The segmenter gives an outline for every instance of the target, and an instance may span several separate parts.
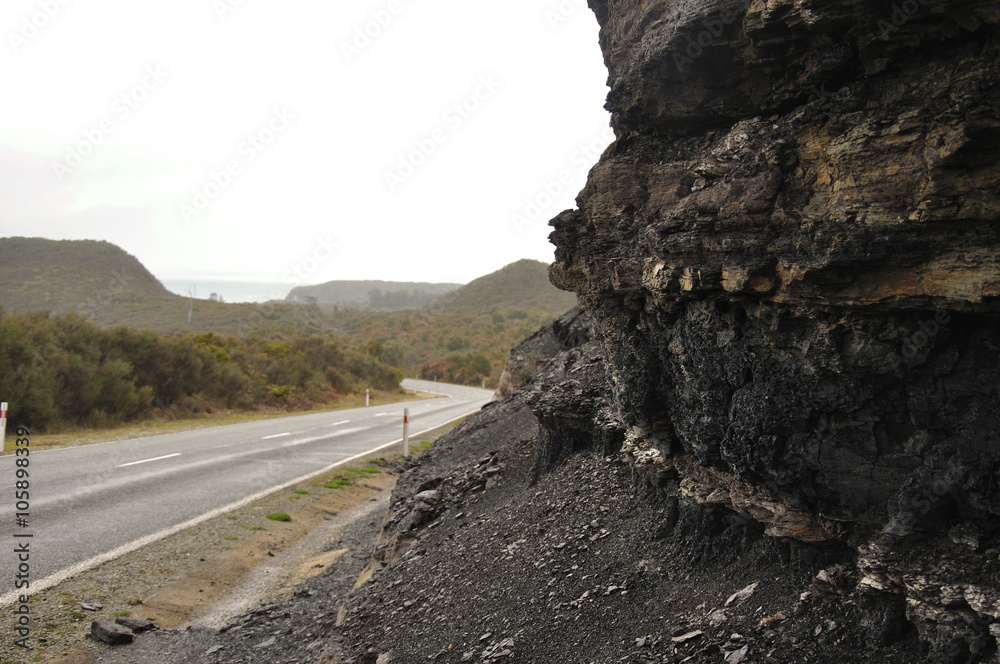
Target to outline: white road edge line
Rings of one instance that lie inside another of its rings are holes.
[[[290,436],[293,435],[290,433],[282,433],[280,434],[272,435],[270,436],[264,437],[260,440],[268,440],[273,439]]]
[[[76,575],[87,571],[148,545],[214,518],[245,506],[250,503],[292,486],[330,472],[338,467],[401,443],[401,438],[335,463],[327,467],[292,480],[278,486],[267,489],[228,505],[211,511],[174,526],[146,536],[94,557],[32,583],[31,594],[36,595]],[[0,607],[15,603],[23,592],[16,590],[0,596]],[[412,434],[411,439],[445,426],[446,423]],[[480,408],[458,416],[449,421],[459,420],[479,412]]]
[[[181,456],[181,452],[163,456],[118,465],[117,468],[122,468],[158,461],[176,457]]]

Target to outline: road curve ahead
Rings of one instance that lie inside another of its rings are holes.
[[[438,394],[439,398],[389,405],[295,416],[111,443],[37,452],[30,455],[30,506],[26,526],[16,524],[15,456],[0,456],[0,496],[0,556],[0,607],[16,601],[15,576],[19,563],[15,549],[30,549],[29,593],[38,592],[82,571],[287,486],[321,474],[353,458],[400,442],[404,407],[410,410],[410,435],[434,429],[478,410],[493,397],[488,390],[406,379],[404,388]],[[15,421],[8,424],[8,448],[13,447]]]

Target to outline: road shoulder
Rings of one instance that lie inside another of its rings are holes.
[[[32,649],[29,655],[16,646],[10,620],[0,627],[0,662],[40,661],[55,664],[87,664],[100,661],[165,661],[161,657],[142,659],[143,641],[169,639],[173,628],[195,627],[195,632],[209,631],[208,626],[220,627],[238,611],[294,596],[295,589],[312,577],[325,574],[340,565],[348,566],[355,555],[368,562],[371,538],[347,547],[335,543],[352,540],[341,532],[354,529],[357,521],[380,521],[397,476],[390,472],[371,473],[372,466],[360,465],[370,472],[341,469],[332,483],[327,476],[276,493],[232,513],[218,517],[74,577],[32,597]],[[134,644],[116,651],[89,638],[91,620],[113,621],[118,616],[152,620],[165,631],[141,635]],[[282,522],[267,519],[267,514],[288,513],[292,521]],[[324,482],[337,488],[322,487]]]

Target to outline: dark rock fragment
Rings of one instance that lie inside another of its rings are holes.
[[[126,617],[117,617],[114,622],[129,629],[136,634],[156,629],[156,625],[151,621]]]
[[[121,625],[107,621],[96,620],[92,622],[91,633],[92,638],[111,645],[122,645],[132,643],[134,638],[133,632],[129,629]]]

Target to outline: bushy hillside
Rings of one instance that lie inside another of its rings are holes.
[[[477,279],[457,290],[445,295],[431,303],[429,310],[434,313],[456,313],[460,314],[483,313],[515,309],[525,311],[541,312],[558,315],[576,306],[576,296],[560,290],[551,285],[548,275],[548,265],[539,261],[524,259],[511,264],[498,271]]]
[[[314,303],[323,307],[332,306],[378,310],[393,310],[416,309],[424,306],[445,294],[460,288],[462,284],[413,282],[376,281],[333,281],[311,286],[300,286],[292,289],[286,300],[295,303]]]
[[[456,285],[375,281],[336,282],[294,289],[288,301],[257,304],[190,299],[171,293],[133,256],[107,241],[55,241],[27,238],[1,238],[0,243],[0,306],[8,312],[48,312],[57,318],[69,313],[106,328],[123,326],[181,337],[212,334],[231,344],[290,343],[316,336],[338,343],[343,349],[368,354],[408,375],[459,383],[496,385],[509,349],[576,303],[573,296],[554,289],[548,281],[546,264],[525,259],[462,287]],[[344,299],[367,303],[363,306],[333,306]],[[451,291],[428,306],[419,307],[444,289]]]
[[[508,351],[554,317],[550,314],[519,309],[485,313],[430,313],[426,311],[410,311],[380,314],[343,311],[337,317],[338,329],[350,338],[365,340],[365,344],[377,344],[388,352],[402,356],[400,366],[407,375],[453,383],[480,385],[485,379],[488,386],[495,387],[500,377]]]
[[[313,308],[279,304],[226,303],[186,298],[170,292],[135,257],[110,242],[88,240],[72,241],[56,241],[39,238],[0,238],[0,306],[7,310],[24,312],[45,311],[58,315],[72,312],[102,326],[126,325],[166,333],[187,332],[245,336],[249,334],[292,333],[302,328],[302,317],[318,315]]]
[[[12,237],[0,239],[0,306],[25,311],[47,310],[56,313],[76,312],[86,317],[98,318],[109,309],[127,307],[140,303],[155,303],[162,308],[183,299],[171,293],[134,257],[112,243],[94,240],[56,241],[39,238]]]
[[[11,416],[31,427],[50,431],[68,426],[104,426],[148,417],[154,414],[187,415],[223,410],[251,410],[263,407],[293,410],[336,403],[342,396],[365,389],[398,390],[402,374],[371,349],[350,349],[328,336],[297,335],[291,338],[240,338],[206,333],[195,335],[161,335],[128,327],[102,328],[74,314],[56,316],[44,313],[5,313],[0,308],[0,393],[10,404]]]

